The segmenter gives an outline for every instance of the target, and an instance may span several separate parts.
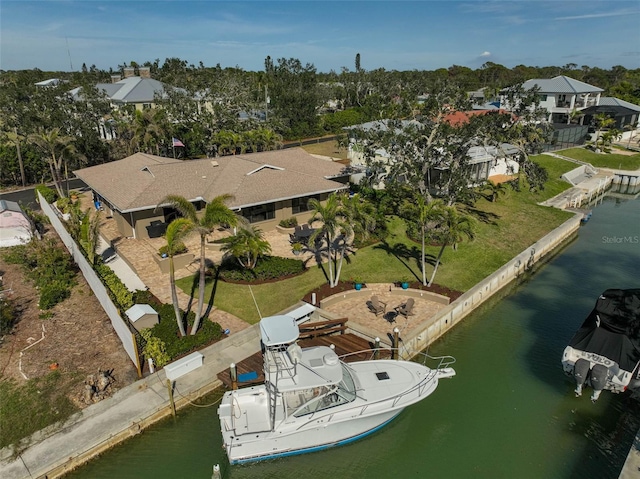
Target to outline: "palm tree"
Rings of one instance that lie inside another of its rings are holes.
[[[133,123],[133,134],[132,141],[136,150],[151,153],[155,150],[155,154],[159,156],[160,152],[160,144],[161,140],[165,135],[165,129],[162,123],[163,115],[163,111],[156,109],[149,109],[142,111],[136,109]]]
[[[262,230],[254,226],[249,226],[240,228],[230,241],[223,246],[222,250],[236,258],[242,267],[250,270],[254,269],[260,256],[268,255],[271,251],[271,247],[268,241],[264,239]]]
[[[17,151],[17,158],[18,160],[21,179],[22,187],[26,186],[26,178],[24,164],[21,151],[21,143],[25,140],[24,136],[20,135],[16,127],[14,127],[14,130],[5,132],[6,140],[6,145],[15,147]]]
[[[85,215],[88,219],[86,243],[86,248],[87,258],[90,264],[94,265],[97,257],[96,250],[99,243],[100,233],[101,211],[98,210],[92,218],[90,214],[90,209],[86,209]]]
[[[436,221],[441,218],[445,207],[443,200],[440,199],[427,202],[424,196],[420,195],[416,195],[414,202],[404,207],[403,216],[410,221],[414,222],[420,228],[421,240],[421,261],[422,281],[423,285],[427,286],[426,271],[426,239],[429,228],[433,226]]]
[[[452,206],[448,206],[443,209],[440,226],[442,229],[442,245],[436,260],[434,270],[427,286],[431,286],[437,272],[443,252],[447,245],[451,245],[454,250],[457,249],[458,243],[462,241],[466,235],[471,241],[475,236],[473,219],[469,216],[460,214],[456,208]]]
[[[630,149],[631,142],[634,135],[635,134],[633,134],[636,129],[636,125],[632,124],[634,123],[631,123],[624,125],[624,129],[629,131],[629,137],[627,145],[627,149]]]
[[[204,307],[204,298],[206,282],[206,236],[213,232],[216,227],[223,224],[231,226],[236,226],[241,220],[234,212],[227,207],[225,203],[233,199],[233,195],[225,194],[216,197],[206,205],[204,213],[198,218],[195,206],[185,198],[177,195],[170,195],[164,198],[159,205],[167,204],[176,209],[184,217],[188,219],[193,223],[195,231],[200,235],[200,253],[199,286],[198,306],[195,315],[195,319],[191,334],[195,334],[199,329]]]
[[[345,212],[350,219],[355,235],[359,236],[362,240],[366,240],[376,229],[376,219],[374,216],[375,212],[372,203],[366,200],[357,194],[351,196],[344,194],[339,197]]]
[[[174,256],[179,247],[183,244],[183,240],[191,231],[194,225],[188,218],[178,218],[169,224],[165,233],[165,237],[167,244],[167,254],[169,258],[169,271],[171,294],[175,316],[181,336],[185,336],[186,334],[179,306],[175,280]]]
[[[488,192],[487,197],[491,202],[495,202],[500,194],[506,194],[506,189],[503,183],[495,183],[491,180],[488,180],[484,185],[484,191]]]
[[[333,193],[327,199],[324,205],[318,200],[314,198],[310,199],[308,203],[310,210],[314,212],[309,220],[309,224],[321,223],[321,226],[310,236],[310,243],[314,244],[317,238],[321,237],[326,241],[328,258],[329,280],[330,287],[335,287],[338,283],[339,278],[345,251],[347,246],[347,240],[351,235],[353,231],[352,225],[347,211],[337,195]],[[334,273],[334,264],[335,266],[335,276]]]
[[[596,150],[601,149],[606,152],[607,147],[611,144],[610,135],[603,134],[604,131],[608,130],[611,126],[615,124],[615,120],[607,115],[606,113],[598,113],[594,118],[597,126],[596,135],[595,139],[590,143]]]
[[[62,187],[62,165],[65,160],[65,155],[69,156],[75,152],[72,142],[73,138],[69,136],[62,135],[60,128],[53,128],[49,130],[41,129],[38,133],[30,135],[29,138],[45,155],[51,171],[53,181],[59,197],[65,197]]]

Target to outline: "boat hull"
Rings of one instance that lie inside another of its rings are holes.
[[[400,414],[403,409],[399,409],[375,415],[338,423],[326,424],[283,435],[277,432],[269,432],[255,435],[255,440],[249,441],[245,440],[240,444],[234,445],[233,442],[224,444],[230,464],[241,464],[258,461],[315,452],[351,443],[376,432],[388,424]]]

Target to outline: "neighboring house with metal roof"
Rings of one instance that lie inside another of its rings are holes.
[[[640,127],[640,106],[614,97],[601,97],[598,105],[590,107],[580,112],[584,115],[583,124],[590,125],[595,125],[595,116],[603,113],[616,121],[612,127],[617,129],[623,132],[623,139],[628,139],[630,135],[634,136],[635,131]],[[629,131],[627,125],[633,125],[633,130]]]
[[[310,217],[308,199],[313,198],[323,201],[333,192],[347,190],[348,175],[343,165],[314,157],[300,148],[289,149],[197,160],[180,160],[138,153],[124,159],[75,171],[76,176],[84,181],[93,192],[94,198],[116,221],[120,234],[126,237],[144,238],[161,234],[165,225],[178,215],[171,207],[155,207],[168,195],[177,195],[186,198],[200,210],[217,195],[230,194],[234,196],[227,206],[264,230],[273,229],[281,220],[294,216],[302,223]]]
[[[549,79],[533,79],[525,81],[522,87],[527,90],[539,87],[540,106],[548,111],[548,116],[547,120],[552,123],[569,123],[571,114],[574,110],[579,111],[599,104],[601,94],[604,90],[598,87],[564,76],[559,76]]]
[[[150,108],[154,106],[156,95],[163,96],[165,91],[163,84],[159,81],[151,78],[145,78],[137,76],[134,76],[125,78],[114,83],[98,83],[95,88],[104,91],[114,107],[118,107],[126,105],[133,105],[139,110]]]

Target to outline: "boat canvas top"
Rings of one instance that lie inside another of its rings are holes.
[[[569,346],[575,349],[600,355],[617,363],[622,370],[633,371],[640,361],[640,289],[607,289],[598,299],[594,308],[569,343]]]
[[[272,347],[290,344],[295,342],[299,336],[299,330],[296,321],[293,317],[285,315],[278,315],[262,318],[260,322],[260,329],[262,342],[267,347]]]
[[[284,392],[338,384],[343,378],[342,366],[336,353],[331,349],[325,346],[321,346],[302,349],[296,344],[292,344],[284,351],[264,351],[269,363],[277,366],[265,371],[267,381],[275,385],[280,392]]]

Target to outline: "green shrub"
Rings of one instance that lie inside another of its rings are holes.
[[[157,337],[153,336],[151,329],[145,329],[140,332],[144,340],[143,353],[146,358],[152,358],[154,363],[157,368],[161,368],[170,362],[171,358],[167,353],[165,345],[163,341]]]
[[[40,290],[40,299],[39,304],[42,309],[48,309],[69,296],[72,288],[76,283],[76,272],[74,263],[66,250],[52,239],[48,238],[39,241],[33,241],[25,245],[20,245],[13,248],[4,257],[7,262],[21,265],[26,277],[34,283]]]
[[[156,305],[160,303],[156,297],[148,290],[138,290],[132,293],[132,300],[134,304],[143,304]]]
[[[167,354],[172,360],[189,353],[205,345],[207,345],[221,338],[223,334],[221,326],[206,319],[202,321],[200,330],[194,335],[188,335],[180,338],[173,307],[171,304],[161,304],[156,307],[159,317],[159,323],[150,329],[152,335],[160,340],[164,343]],[[190,311],[187,317],[187,324],[192,325],[195,318],[194,312]]]
[[[185,244],[181,242],[179,242],[175,245],[174,250],[174,256],[180,254],[187,252],[187,248]],[[168,245],[163,245],[159,250],[159,255],[163,255],[168,254],[169,248],[168,250]]]
[[[284,228],[290,228],[294,227],[298,225],[298,221],[296,217],[292,217],[281,220],[278,225]]]
[[[15,312],[12,303],[4,298],[0,298],[0,336],[7,334],[12,330],[16,320]]]
[[[55,281],[44,284],[40,289],[40,296],[38,305],[41,310],[47,310],[52,308],[66,299],[70,296],[70,290],[67,284],[61,281]]]
[[[102,263],[98,263],[93,267],[110,293],[113,300],[123,311],[128,309],[134,304],[133,297],[133,293],[128,290],[128,289],[117,275],[112,269]]]
[[[264,281],[277,279],[301,273],[305,271],[304,262],[297,259],[285,258],[274,256],[264,256],[258,260],[256,267],[252,270],[242,268],[235,259],[231,258],[224,259],[220,269],[220,278],[226,281],[243,281],[252,282],[257,280]]]
[[[72,202],[70,198],[65,197],[61,197],[56,201],[56,205],[59,210],[63,213],[68,213],[72,205]]]
[[[39,185],[34,189],[38,192],[43,196],[47,203],[52,204],[59,198],[55,190],[45,185]],[[38,198],[37,194],[35,198]]]

